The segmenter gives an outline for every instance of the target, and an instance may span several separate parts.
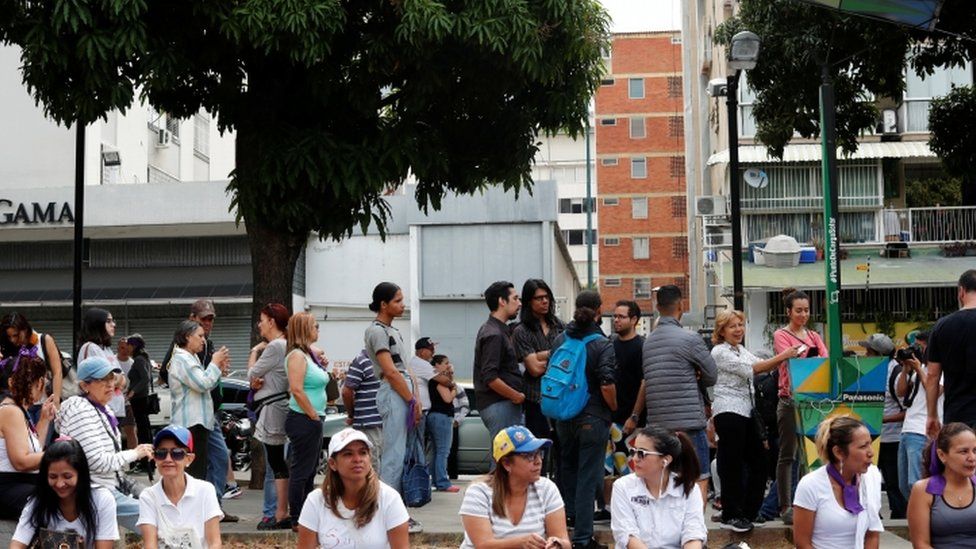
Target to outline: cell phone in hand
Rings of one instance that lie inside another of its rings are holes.
[[[805,355],[808,349],[808,348],[805,344],[801,344],[797,349],[797,357],[801,357]]]

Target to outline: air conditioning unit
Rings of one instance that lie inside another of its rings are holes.
[[[714,215],[728,215],[728,208],[725,196],[703,196],[696,199],[695,213],[699,216]]]
[[[168,129],[162,128],[157,130],[157,137],[155,145],[159,148],[164,148],[168,147],[171,143],[172,138],[172,134]]]
[[[732,241],[730,230],[723,230],[720,228],[708,228],[705,235],[706,245],[710,247],[725,247],[730,246]]]

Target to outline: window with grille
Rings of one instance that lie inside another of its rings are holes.
[[[618,206],[619,204],[619,199],[614,197],[615,198],[603,198],[603,205],[606,206]]]
[[[195,153],[204,157],[209,157],[209,146],[210,124],[210,120],[209,116],[202,114],[197,114],[194,119],[194,141],[193,148]]]
[[[668,76],[667,79],[667,93],[669,98],[678,98],[682,96],[682,77],[678,76]]]
[[[687,205],[686,198],[682,196],[675,196],[671,198],[671,209],[672,217],[675,218],[687,217]]]
[[[673,237],[672,242],[672,254],[675,259],[685,258],[688,256],[688,252],[687,239],[683,237]]]
[[[670,176],[673,178],[679,178],[684,176],[685,171],[684,158],[682,157],[676,156],[670,158],[669,167]]]
[[[628,97],[631,99],[644,99],[645,96],[644,91],[644,78],[632,78],[628,80]]]
[[[603,126],[615,126],[616,124],[616,119],[614,118],[605,118],[600,120],[600,124]]]
[[[680,116],[670,116],[668,122],[668,133],[669,137],[683,137],[683,118]]]
[[[632,219],[646,219],[648,216],[648,199],[645,197],[634,197],[632,200]]]
[[[635,278],[633,281],[633,295],[634,299],[651,299],[651,282],[649,278]]]
[[[639,158],[631,158],[631,178],[642,179],[647,177],[647,172],[646,159],[644,156]]]
[[[635,237],[632,239],[633,249],[633,259],[637,260],[642,259],[649,259],[650,252],[649,247],[649,237]]]
[[[601,159],[601,165],[607,167],[613,166],[617,166],[618,164],[618,159],[616,158],[603,158],[605,159]]]
[[[172,116],[167,114],[165,118],[166,118],[166,128],[171,134],[173,139],[178,142],[180,135],[180,120]]]
[[[688,282],[686,277],[678,277],[674,278],[672,284],[678,287],[681,292],[683,298],[688,298]]]
[[[630,139],[641,139],[646,137],[646,131],[645,118],[641,117],[636,117],[634,118],[630,118]]]
[[[607,287],[617,287],[621,286],[621,279],[619,278],[608,278],[604,279],[604,286]]]
[[[609,247],[610,246],[619,246],[621,240],[617,237],[605,237],[604,240],[604,245]]]

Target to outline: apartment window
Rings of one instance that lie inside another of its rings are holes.
[[[605,167],[617,166],[618,164],[618,159],[616,158],[603,158],[605,159],[601,159],[601,165]]]
[[[680,34],[676,34],[671,36],[671,44],[674,45],[678,45],[682,44],[682,37]]]
[[[606,45],[602,47],[601,48],[601,57],[604,59],[611,59],[612,52],[611,47],[610,45]]]
[[[180,120],[170,115],[166,115],[166,128],[171,134],[174,141],[178,143],[180,135]]]
[[[637,260],[642,259],[649,259],[650,254],[649,245],[649,237],[635,237],[632,239],[633,249],[633,259]]]
[[[650,278],[635,278],[633,281],[633,295],[634,299],[651,299],[651,283]]]
[[[197,114],[194,118],[194,142],[193,146],[194,152],[199,156],[209,158],[210,117],[204,114]]]
[[[565,214],[577,214],[586,213],[585,205],[586,201],[584,198],[565,198],[559,200],[560,207],[559,212]],[[593,199],[591,199],[590,204],[593,205]]]
[[[586,231],[584,230],[564,230],[563,235],[564,239],[568,245],[584,245],[589,243],[585,237]],[[597,234],[597,230],[592,230],[590,242],[596,243]]]
[[[644,78],[632,78],[628,80],[628,95],[629,99],[644,99]]]
[[[684,177],[685,173],[685,169],[684,158],[679,156],[675,156],[670,158],[669,165],[669,169],[670,177],[675,178],[680,178]]]
[[[683,117],[679,116],[670,116],[668,120],[668,136],[674,138],[683,137]]]
[[[648,216],[648,199],[645,197],[634,197],[631,202],[632,204],[632,219],[646,219]]]
[[[646,157],[641,157],[639,158],[631,158],[631,178],[638,179],[643,179],[647,177]]]
[[[600,120],[600,124],[603,126],[615,126],[616,124],[616,119],[614,118],[605,118]]]
[[[630,126],[630,139],[641,139],[646,137],[646,131],[645,118],[642,117],[629,118]]]
[[[928,132],[928,117],[931,100],[943,96],[949,92],[953,86],[964,86],[971,83],[971,66],[968,62],[965,66],[952,68],[938,67],[932,75],[922,78],[915,74],[915,70],[907,69],[906,74],[906,85],[904,98],[905,112],[905,131],[910,132]]]
[[[602,79],[601,82],[601,86],[613,86],[615,83],[615,79],[611,78],[607,79]]]
[[[619,199],[614,197],[615,198],[603,198],[603,205],[606,206],[618,206],[619,204]]]
[[[746,76],[746,71],[742,71],[742,76],[738,87],[739,99],[739,135],[742,137],[754,137],[756,133],[756,124],[753,114],[753,105],[756,99],[756,95],[749,85]],[[913,71],[908,72],[913,73]]]
[[[687,204],[685,196],[673,196],[671,199],[671,213],[673,218],[678,218],[687,217]]]
[[[668,76],[667,79],[667,94],[669,98],[678,98],[682,96],[682,77],[678,76]]]
[[[604,279],[604,286],[607,287],[617,287],[621,286],[621,279],[619,278],[608,278]]]
[[[619,246],[621,240],[617,237],[605,237],[604,240],[604,245],[609,247],[612,246]]]
[[[687,258],[688,252],[687,239],[683,237],[672,237],[672,256],[677,259]]]

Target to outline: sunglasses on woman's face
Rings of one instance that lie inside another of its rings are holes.
[[[637,458],[641,460],[647,459],[646,458],[651,455],[662,456],[665,454],[656,451],[648,450],[637,448],[631,448],[629,451],[629,456],[632,458]]]
[[[187,450],[180,448],[172,448],[168,449],[155,449],[153,453],[155,460],[162,461],[166,459],[168,454],[176,462],[182,461],[187,455]]]

